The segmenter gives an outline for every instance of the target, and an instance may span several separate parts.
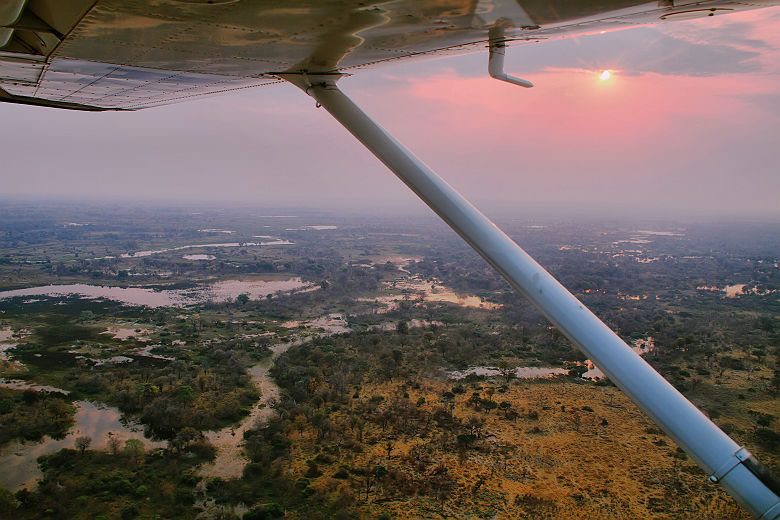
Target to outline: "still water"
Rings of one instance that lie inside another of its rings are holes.
[[[75,438],[88,435],[92,440],[90,449],[106,450],[109,433],[120,440],[122,447],[127,439],[134,438],[143,441],[147,449],[166,446],[164,442],[154,442],[143,436],[143,428],[132,422],[124,421],[118,409],[111,407],[86,401],[78,401],[73,404],[76,406],[75,423],[63,439],[56,440],[46,436],[39,443],[23,442],[14,443],[0,450],[0,486],[13,492],[25,487],[32,490],[42,475],[37,463],[37,458],[43,455],[53,454],[64,448],[74,449]]]
[[[564,375],[568,374],[568,370],[563,368],[555,367],[517,367],[511,370],[517,379],[529,379],[548,378],[560,375]],[[463,379],[470,375],[483,376],[497,376],[501,374],[501,370],[496,367],[471,367],[463,371],[448,371],[446,373],[450,379],[458,380]]]
[[[286,240],[270,237],[272,240],[257,242],[232,242],[222,243],[200,244],[193,244],[171,248],[155,250],[149,250],[125,253],[120,255],[121,258],[135,258],[146,257],[157,254],[165,253],[171,251],[178,251],[187,249],[204,248],[225,248],[248,247],[266,246],[275,245],[292,245],[293,242]]]
[[[271,349],[272,356],[251,367],[248,371],[249,375],[261,394],[259,401],[254,405],[249,415],[237,425],[227,427],[217,431],[206,432],[206,437],[217,449],[217,454],[215,460],[200,467],[198,472],[201,476],[209,478],[218,477],[227,479],[240,478],[244,468],[248,461],[243,451],[243,435],[246,431],[259,423],[268,421],[275,412],[272,406],[279,398],[280,389],[269,375],[269,370],[273,365],[275,359],[291,347],[301,345],[310,338],[306,338],[287,343],[274,345]]]
[[[246,294],[252,299],[258,299],[280,292],[288,292],[311,287],[299,277],[282,277],[268,276],[236,280],[224,280],[200,285],[186,289],[156,289],[141,287],[122,287],[84,284],[48,285],[0,292],[0,300],[16,297],[37,296],[60,297],[69,297],[74,296],[89,299],[103,298],[131,305],[154,307],[163,307],[167,306],[180,307],[207,302],[218,302],[233,299],[242,294]]]

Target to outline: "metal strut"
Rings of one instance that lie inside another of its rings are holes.
[[[355,105],[336,85],[340,75],[285,74],[279,76],[303,90],[312,97],[391,170],[516,289],[527,297],[623,391],[709,474],[716,475],[719,483],[756,518],[773,520],[780,519],[780,499],[736,455],[742,449],[627,345],[610,329],[491,221]]]

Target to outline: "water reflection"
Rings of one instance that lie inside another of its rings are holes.
[[[127,439],[134,438],[143,441],[147,448],[164,447],[165,443],[151,441],[144,436],[142,428],[135,423],[124,421],[120,412],[115,408],[86,401],[79,401],[74,403],[77,409],[75,416],[75,425],[69,430],[64,438],[56,440],[49,437],[38,443],[16,443],[0,450],[0,486],[12,491],[26,487],[31,489],[42,475],[37,463],[37,458],[43,455],[53,454],[64,448],[74,448],[75,438],[88,435],[92,440],[91,449],[106,450],[109,432],[123,444]]]
[[[778,292],[778,289],[770,289],[752,284],[741,283],[741,284],[726,285],[722,290],[716,286],[697,286],[696,289],[699,290],[717,292],[724,292],[726,297],[731,298],[737,298],[741,296],[751,295],[766,296]]]
[[[292,245],[293,242],[281,239],[273,239],[273,240],[258,242],[234,242],[222,243],[200,244],[194,244],[157,250],[149,250],[125,253],[120,255],[121,258],[135,258],[146,257],[171,251],[178,251],[187,249],[202,248],[210,248],[214,247],[218,248],[251,247],[277,245]]]
[[[0,388],[6,388],[16,390],[29,390],[61,393],[67,396],[70,392],[59,388],[47,385],[36,385],[23,380],[0,378]]]
[[[648,337],[635,340],[632,344],[631,348],[636,354],[641,355],[651,352],[655,349],[654,337],[649,336]],[[589,370],[582,375],[583,378],[596,380],[606,378],[605,374],[590,360],[586,360],[585,363]]]
[[[444,326],[443,322],[434,320],[432,321],[421,319],[410,319],[405,322],[409,328],[421,328],[433,326]],[[393,331],[398,329],[398,322],[384,322],[369,328],[371,329],[385,331]]]
[[[322,316],[312,320],[293,320],[281,323],[281,326],[288,329],[300,327],[318,329],[323,331],[327,334],[339,334],[348,333],[352,330],[349,326],[344,314],[335,313]]]
[[[253,299],[258,299],[280,292],[287,292],[312,286],[298,277],[281,278],[268,276],[242,280],[226,280],[196,286],[189,289],[166,289],[162,290],[140,287],[124,287],[78,284],[41,286],[0,292],[0,300],[16,297],[34,296],[67,297],[74,296],[89,299],[103,298],[131,305],[154,307],[179,307],[212,301],[217,302],[233,299],[244,293]]]
[[[298,346],[312,338],[303,338],[287,343],[277,344],[271,347],[272,356],[249,368],[248,372],[252,381],[260,391],[260,399],[253,407],[249,415],[241,421],[238,425],[227,427],[221,430],[206,432],[206,437],[217,449],[217,456],[213,462],[203,464],[198,471],[201,476],[209,478],[220,477],[225,479],[240,478],[244,467],[248,461],[243,452],[243,436],[246,431],[261,422],[267,421],[274,413],[272,406],[278,398],[280,390],[269,374],[269,370],[278,356],[294,346]]]
[[[564,375],[568,374],[568,370],[563,368],[555,367],[518,367],[512,370],[506,370],[511,374],[520,379],[527,379],[548,378],[560,375]],[[492,376],[497,376],[502,374],[502,370],[496,367],[471,367],[463,371],[452,371],[446,372],[449,378],[457,380],[463,379],[470,375],[491,377]]]
[[[110,335],[115,339],[123,341],[133,338],[140,342],[150,341],[150,339],[142,336],[150,334],[152,330],[136,327],[109,326],[106,331],[100,333]]]
[[[300,231],[313,230],[317,231],[330,230],[335,230],[339,228],[334,225],[307,225],[302,227],[290,228],[286,228],[286,231]]]
[[[458,294],[442,285],[438,280],[432,280],[428,281],[416,276],[410,277],[392,282],[392,286],[397,289],[407,292],[411,292],[420,297],[425,301],[432,302],[444,302],[456,304],[461,306],[474,308],[493,309],[500,308],[499,304],[485,301],[481,298],[476,296]]]
[[[23,337],[25,337],[23,333],[14,333],[14,331],[9,328],[7,329],[0,329],[0,370],[4,373],[16,372],[25,370],[24,365],[20,362],[13,359],[9,351],[14,350],[18,344],[14,341],[8,341]]]
[[[358,298],[358,301],[374,302],[383,306],[376,309],[375,313],[380,314],[387,313],[398,309],[402,301],[409,301],[416,304],[422,301],[435,303],[440,302],[453,304],[464,307],[477,309],[494,310],[499,308],[503,305],[487,301],[483,298],[473,295],[459,294],[444,286],[437,280],[425,280],[418,276],[411,276],[384,283],[391,290],[401,291],[402,295],[391,295],[366,298]]]

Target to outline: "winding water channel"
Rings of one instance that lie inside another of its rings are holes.
[[[167,443],[153,441],[144,436],[142,426],[135,422],[126,420],[118,409],[103,404],[86,401],[76,401],[75,424],[61,440],[45,436],[40,442],[16,442],[0,450],[0,486],[13,491],[25,488],[33,488],[42,475],[37,463],[38,457],[55,453],[64,448],[74,448],[76,437],[87,436],[92,439],[91,449],[106,449],[109,436],[115,436],[123,444],[127,439],[134,438],[141,440],[148,449],[164,447]],[[267,421],[274,412],[272,406],[279,396],[279,388],[270,376],[269,371],[277,357],[284,352],[311,339],[307,337],[290,342],[271,346],[272,353],[270,357],[251,367],[248,371],[261,396],[247,417],[237,425],[206,433],[206,437],[218,449],[215,461],[202,465],[198,472],[204,477],[219,477],[227,479],[240,477],[248,460],[243,455],[243,433],[260,422]],[[60,392],[67,395],[68,391],[48,386],[31,384],[20,380],[0,379],[0,386],[20,390],[28,389],[37,391]]]
[[[248,369],[252,381],[257,387],[261,395],[259,400],[252,409],[249,415],[236,426],[227,427],[217,431],[206,432],[206,437],[217,449],[217,455],[213,462],[202,465],[199,470],[199,474],[203,477],[220,477],[224,479],[239,478],[242,474],[243,469],[248,461],[242,452],[244,432],[252,428],[259,422],[267,421],[274,412],[272,406],[278,398],[280,390],[269,374],[270,369],[278,356],[292,347],[300,345],[311,338],[304,338],[293,342],[278,344],[270,347],[273,355]]]

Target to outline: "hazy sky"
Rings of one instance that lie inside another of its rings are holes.
[[[400,64],[362,72],[341,81],[341,87],[365,110],[461,192],[487,210],[545,211],[596,210],[615,215],[663,216],[673,214],[780,218],[780,7],[750,12],[510,48],[505,69],[537,84],[525,90],[487,77],[487,53]],[[0,196],[21,197],[115,198],[145,200],[208,200],[220,203],[256,201],[260,205],[389,210],[420,207],[410,192],[307,96],[290,85],[276,85],[130,113],[86,113],[0,104],[2,162]],[[610,81],[599,81],[598,74],[607,68],[614,73]]]

